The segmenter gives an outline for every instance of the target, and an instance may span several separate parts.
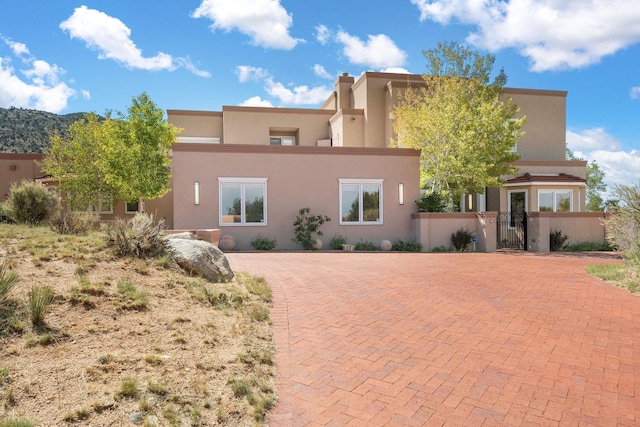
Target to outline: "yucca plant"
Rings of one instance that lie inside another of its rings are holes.
[[[33,326],[43,326],[46,313],[49,306],[53,301],[54,297],[54,289],[50,286],[33,286],[28,293],[28,309],[31,322]]]
[[[18,274],[12,271],[8,271],[3,265],[0,265],[0,305],[2,305],[6,300],[9,294],[19,280]]]

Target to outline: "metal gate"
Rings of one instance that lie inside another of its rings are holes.
[[[497,249],[515,249],[526,250],[527,232],[527,220],[525,212],[499,212],[497,219]]]

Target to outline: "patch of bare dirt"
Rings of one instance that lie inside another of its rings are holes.
[[[24,237],[8,237],[4,228],[5,236],[0,238],[0,262],[20,275],[20,280],[4,307],[0,307],[0,418],[21,418],[41,426],[78,425],[112,426],[131,425],[130,417],[138,412],[145,425],[192,425],[196,426],[261,424],[266,411],[276,402],[273,380],[275,354],[268,318],[269,301],[250,292],[241,280],[223,284],[211,284],[200,278],[187,276],[165,258],[142,260],[116,258],[106,249],[70,255],[56,242],[43,244],[44,250],[26,242]],[[32,286],[52,286],[56,296],[46,315],[44,326],[36,328],[30,324],[26,300]],[[137,295],[125,294],[122,284],[132,285]],[[26,231],[27,239],[38,239]]]

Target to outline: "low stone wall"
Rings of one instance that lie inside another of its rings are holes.
[[[478,241],[475,246],[475,250],[479,252],[495,252],[496,248],[496,235],[497,229],[496,224],[497,212],[467,213],[416,213],[412,214],[412,235],[414,239],[422,244],[424,252],[431,252],[435,248],[440,247],[449,248],[452,246],[451,241],[451,235],[461,228],[466,229],[474,235],[478,237]],[[469,249],[473,251],[473,244]]]
[[[451,248],[451,235],[461,228],[468,230],[479,239],[474,250],[481,252],[495,252],[497,240],[497,212],[484,212],[480,213],[412,213],[412,237],[423,245],[423,252],[432,252],[434,248],[440,247]],[[546,252],[550,250],[549,242],[551,233],[558,230],[569,237],[567,244],[573,244],[583,242],[591,242],[606,243],[606,232],[604,224],[607,215],[603,212],[574,212],[570,213],[536,212],[527,213],[527,250],[535,252]]]
[[[527,214],[528,227],[527,232],[527,247],[529,251],[541,251],[545,252],[550,250],[550,234],[555,231],[560,231],[569,238],[566,244],[574,244],[582,242],[589,242],[606,243],[606,230],[604,222],[608,214],[601,212],[533,212]]]

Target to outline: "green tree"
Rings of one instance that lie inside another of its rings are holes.
[[[586,168],[586,211],[603,211],[606,205],[601,195],[602,192],[606,191],[606,185],[604,182],[605,173],[600,168],[596,161],[588,162]],[[584,160],[584,159],[577,157],[571,150],[567,148],[566,151],[567,160]]]
[[[109,112],[103,121],[94,114],[87,114],[84,119],[77,121],[70,126],[68,136],[62,137],[55,135],[51,137],[51,150],[44,160],[44,170],[58,181],[60,190],[68,194],[70,205],[76,209],[86,209],[88,205],[98,206],[112,203],[116,200],[123,200],[128,202],[139,201],[139,209],[144,212],[144,200],[154,199],[160,197],[169,191],[170,179],[170,160],[168,153],[180,130],[164,121],[162,110],[157,107],[145,92],[134,99],[126,115],[118,113],[115,119]]]
[[[177,128],[165,121],[162,112],[145,92],[133,99],[126,115],[118,112],[118,120],[109,120],[105,122],[108,137],[102,142],[104,157],[100,163],[107,184],[113,188],[118,199],[131,202],[138,200],[140,211],[144,211],[144,200],[154,199],[162,196],[169,191],[171,174],[170,167],[171,160],[168,153],[179,132]]]
[[[396,145],[421,150],[421,183],[423,187],[456,200],[465,193],[483,191],[484,187],[497,187],[503,183],[500,176],[517,174],[517,168],[509,164],[520,157],[511,150],[523,133],[519,131],[527,119],[523,117],[515,118],[520,108],[510,99],[503,99],[503,89],[507,79],[503,70],[490,82],[495,56],[483,55],[455,43],[439,43],[437,48],[423,52],[427,61],[427,73],[423,76],[425,84],[420,88],[408,88],[393,109],[394,127],[397,136]]]
[[[109,206],[113,200],[114,189],[107,184],[101,165],[102,149],[101,142],[107,138],[104,124],[96,114],[86,114],[84,118],[71,124],[67,136],[63,137],[57,134],[50,136],[51,147],[48,154],[44,159],[44,170],[58,181],[58,190],[65,195],[67,204],[75,210],[85,210],[91,205],[97,207],[101,205]]]

